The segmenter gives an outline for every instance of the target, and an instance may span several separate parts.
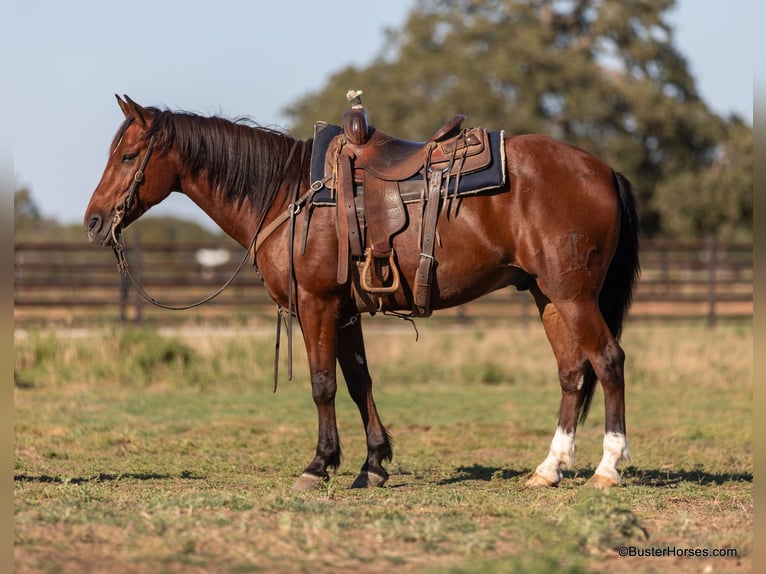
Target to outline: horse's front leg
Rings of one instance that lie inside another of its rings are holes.
[[[382,465],[383,461],[393,459],[390,437],[380,421],[372,391],[372,382],[368,369],[361,324],[361,318],[355,320],[345,321],[338,334],[338,360],[344,375],[350,395],[358,407],[365,429],[367,445],[367,458],[358,476],[352,484],[352,488],[364,488],[382,486],[388,478],[388,474]]]
[[[313,400],[317,408],[318,420],[318,439],[315,456],[311,463],[304,469],[303,473],[293,486],[293,490],[310,490],[329,477],[327,468],[335,469],[340,465],[341,449],[337,428],[335,408],[336,382],[336,353],[338,322],[337,305],[315,299],[300,302],[300,321],[308,356]]]

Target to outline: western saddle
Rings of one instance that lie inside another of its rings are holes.
[[[366,113],[361,103],[361,91],[348,91],[347,97],[352,109],[343,114],[342,131],[331,141],[325,156],[324,183],[336,197],[338,234],[340,247],[337,278],[340,283],[348,282],[350,261],[356,262],[356,271],[351,274],[356,299],[361,311],[375,312],[381,306],[381,297],[398,291],[401,283],[392,238],[407,226],[407,214],[402,197],[403,187],[416,188],[420,191],[420,258],[413,286],[413,317],[430,316],[431,283],[435,262],[433,254],[437,223],[441,207],[447,199],[457,194],[461,176],[484,169],[492,160],[487,131],[481,128],[463,129],[461,125],[466,116],[458,115],[449,120],[425,142],[412,142],[393,137],[369,125]]]

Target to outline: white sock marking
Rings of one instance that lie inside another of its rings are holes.
[[[615,483],[620,483],[620,476],[617,470],[617,465],[620,463],[630,464],[631,458],[625,434],[623,433],[607,432],[604,437],[603,446],[604,451],[603,457],[594,474],[614,479]]]
[[[550,445],[549,453],[545,460],[537,467],[536,473],[544,477],[554,484],[560,482],[562,478],[561,468],[571,468],[574,461],[574,439],[575,437],[573,432],[568,433],[558,426]]]

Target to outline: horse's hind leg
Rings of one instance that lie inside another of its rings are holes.
[[[605,434],[603,444],[603,457],[590,481],[591,485],[601,488],[618,485],[620,481],[620,475],[617,469],[618,463],[630,463],[630,457],[626,435],[624,392],[624,352],[609,329],[601,313],[595,300],[586,295],[572,300],[555,302],[556,308],[573,339],[585,353],[604,391],[605,416]]]
[[[562,478],[562,469],[571,469],[574,459],[575,436],[580,409],[585,397],[582,387],[588,363],[585,354],[573,338],[556,308],[544,294],[535,285],[531,289],[539,310],[543,325],[557,361],[559,379],[562,393],[557,427],[547,456],[526,482],[527,486],[557,486]]]
[[[382,465],[383,460],[392,460],[392,451],[389,437],[379,418],[372,391],[372,381],[368,370],[361,325],[361,319],[348,324],[340,329],[338,341],[338,361],[342,370],[351,396],[359,409],[365,429],[367,442],[367,458],[358,476],[352,485],[352,488],[363,488],[381,486],[387,481],[388,474]]]

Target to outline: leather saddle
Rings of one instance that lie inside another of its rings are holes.
[[[458,115],[449,120],[425,142],[414,142],[394,137],[369,125],[358,92],[350,92],[347,96],[353,108],[343,114],[343,129],[331,141],[324,158],[324,174],[333,174],[323,183],[336,195],[339,244],[338,282],[345,283],[349,278],[349,263],[357,261],[359,272],[352,277],[356,289],[373,295],[373,299],[397,291],[400,286],[399,272],[392,242],[395,235],[404,229],[408,222],[402,194],[402,188],[419,189],[421,209],[420,226],[421,257],[413,288],[413,316],[430,316],[430,297],[434,242],[440,206],[452,191],[456,194],[461,176],[486,168],[493,161],[487,131],[481,128],[463,129],[462,124],[466,117]]]

